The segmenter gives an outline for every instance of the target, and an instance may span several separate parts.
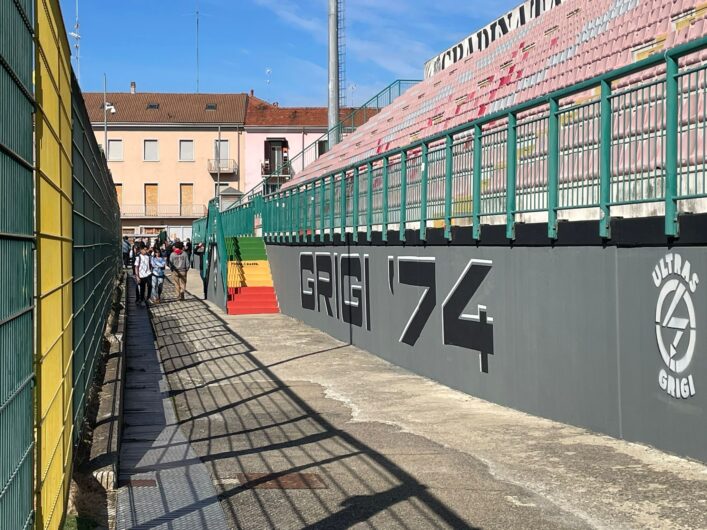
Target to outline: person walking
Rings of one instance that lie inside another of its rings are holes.
[[[147,247],[143,246],[140,251],[135,260],[134,269],[135,280],[137,284],[137,305],[145,305],[150,295],[151,287],[151,277],[152,273],[151,269],[150,258],[147,253]]]
[[[188,256],[190,267],[193,267],[192,256],[192,244],[190,238],[187,238],[185,243],[184,244],[184,250]]]
[[[184,246],[182,242],[176,242],[173,247],[173,251],[169,258],[169,264],[171,269],[174,273],[175,283],[178,300],[184,300],[186,287],[187,275],[189,268],[189,261],[187,255],[183,250]]]
[[[161,301],[161,297],[165,275],[165,270],[167,263],[167,258],[156,246],[153,250],[153,255],[151,259],[152,275],[152,295],[151,302],[159,304]]]
[[[129,268],[130,258],[130,254],[131,246],[126,235],[125,237],[124,235],[122,243],[122,252],[123,262],[124,268]]]

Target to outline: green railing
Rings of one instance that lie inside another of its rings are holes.
[[[72,112],[73,154],[72,158],[73,192],[73,380],[74,387],[73,405],[74,437],[79,438],[85,413],[87,394],[93,382],[101,352],[105,325],[110,310],[116,277],[121,266],[120,241],[120,212],[114,185],[103,154],[96,141],[78,83],[72,77]]]
[[[707,36],[633,64],[424,139],[265,196],[222,213],[229,221],[223,223],[225,237],[255,234],[259,220],[263,236],[274,242],[302,242],[349,231],[354,242],[363,233],[369,242],[374,229],[386,240],[389,228],[398,229],[400,240],[405,240],[405,229],[416,229],[425,241],[429,225],[443,227],[446,239],[452,238],[452,226],[472,226],[474,239],[480,239],[483,224],[505,222],[507,239],[514,239],[517,215],[530,214],[546,219],[548,238],[557,239],[558,213],[581,209],[578,217],[599,219],[599,235],[610,238],[612,208],[637,208],[646,203],[665,209],[665,236],[679,236],[678,202],[707,197],[707,129],[707,66],[698,63],[696,53],[707,47]],[[646,216],[647,210],[633,213]]]
[[[35,107],[33,95],[33,1],[23,0],[16,2],[1,2],[0,7],[0,121],[0,254],[3,258],[0,270],[0,529],[28,529],[33,522],[33,460],[34,438],[33,386],[34,382],[33,353],[34,236],[33,115]]]
[[[316,233],[322,235],[350,231],[355,241],[362,230],[369,240],[373,226],[380,230],[385,240],[389,226],[394,225],[404,241],[406,228],[418,228],[424,241],[429,223],[443,227],[446,238],[451,239],[453,225],[472,225],[474,237],[479,240],[483,223],[505,222],[508,239],[514,239],[516,215],[543,212],[547,217],[547,237],[556,239],[558,214],[563,211],[585,209],[587,218],[600,218],[600,236],[610,238],[611,208],[650,203],[664,205],[666,236],[679,236],[678,201],[707,197],[705,157],[707,142],[707,66],[698,64],[696,53],[707,46],[705,37],[631,65],[466,124],[264,197],[262,216],[263,235],[277,241],[307,241]]]
[[[245,193],[230,209],[249,203],[255,197],[272,193],[278,190],[282,183],[292,178],[320,156],[320,146],[323,141],[325,145],[324,153],[328,148],[328,143],[331,135],[335,135],[340,138],[353,132],[410,88],[420,82],[419,80],[396,80],[351,113],[334,127],[306,147],[300,152],[286,162],[275,168],[259,182]]]

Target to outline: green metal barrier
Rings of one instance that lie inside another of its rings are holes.
[[[120,213],[114,186],[103,154],[96,141],[77,81],[72,77],[73,181],[73,336],[74,347],[73,368],[74,393],[73,398],[74,437],[80,435],[85,412],[87,393],[93,381],[101,350],[106,319],[111,306],[111,300],[117,274],[121,266],[120,241]]]
[[[33,521],[33,423],[34,419],[33,402],[33,307],[34,266],[33,205],[34,182],[33,169],[33,12],[31,0],[0,3],[0,121],[0,254],[2,258],[0,281],[0,529],[28,529]]]
[[[514,239],[517,214],[539,213],[547,216],[547,237],[556,239],[558,214],[562,211],[584,209],[599,219],[599,236],[610,239],[611,207],[651,203],[664,205],[666,237],[679,235],[678,201],[707,197],[707,103],[707,65],[697,65],[697,53],[707,47],[707,36],[622,68],[462,125],[439,134],[337,170],[313,180],[264,196],[252,197],[224,213],[224,235],[251,235],[259,229],[271,241],[297,242],[348,231],[365,232],[369,242],[375,226],[386,238],[389,225],[397,226],[403,240],[406,228],[417,228],[424,241],[428,225],[441,227],[449,240],[452,236],[452,225],[473,226],[474,238],[480,239],[482,227],[492,217],[505,220],[507,238]]]

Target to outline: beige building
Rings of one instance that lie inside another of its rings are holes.
[[[290,157],[294,157],[305,147],[317,141],[327,130],[327,113],[325,107],[303,108],[282,107],[257,98],[252,94],[207,94],[139,93],[132,84],[130,92],[106,94],[106,113],[103,93],[84,93],[86,104],[98,143],[103,145],[107,136],[107,156],[121,207],[121,215],[124,235],[156,234],[165,228],[170,236],[185,238],[190,236],[192,221],[205,215],[208,203],[215,195],[219,183],[222,190],[229,187],[240,192],[251,190]],[[298,169],[315,159],[326,147],[308,150],[317,154],[298,157]]]
[[[155,234],[165,228],[171,236],[185,238],[190,235],[192,222],[206,213],[207,203],[215,196],[217,185],[241,189],[245,145],[244,130],[247,94],[197,94],[135,93],[134,86],[130,93],[107,93],[106,132],[104,128],[103,93],[84,93],[91,121],[99,144],[103,145],[107,136],[107,156],[119,199],[124,234]]]

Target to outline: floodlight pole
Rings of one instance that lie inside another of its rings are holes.
[[[106,161],[108,160],[108,150],[107,129],[107,102],[106,98],[107,84],[107,77],[104,72],[104,82],[103,99],[104,121],[104,150]]]
[[[328,125],[329,133],[327,151],[340,141],[340,132],[336,128],[339,121],[339,70],[338,13],[338,4],[339,0],[329,0],[328,25],[329,23],[328,70],[329,77],[328,86]]]

